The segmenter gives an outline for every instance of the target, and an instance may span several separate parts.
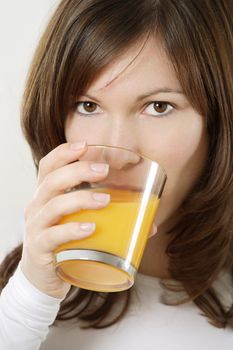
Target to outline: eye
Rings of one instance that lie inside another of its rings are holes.
[[[144,111],[146,114],[150,114],[151,115],[160,117],[167,116],[174,108],[174,106],[173,106],[167,102],[159,101],[154,101],[154,102],[149,104]]]
[[[76,105],[76,110],[79,114],[84,115],[90,115],[95,114],[103,112],[102,111],[96,103],[89,101],[85,101],[81,102],[77,102]]]

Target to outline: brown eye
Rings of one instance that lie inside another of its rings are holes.
[[[90,101],[86,101],[84,102],[78,102],[76,103],[77,111],[80,115],[87,115],[98,114],[102,112],[102,111],[96,103]]]
[[[164,113],[166,111],[168,104],[165,102],[155,102],[153,106],[154,110],[159,113]]]
[[[84,102],[83,105],[84,110],[89,113],[90,113],[94,112],[96,108],[96,104],[92,102]]]
[[[161,101],[155,101],[147,105],[147,106],[143,114],[147,114],[151,116],[161,118],[166,116],[170,114],[175,108],[174,106],[167,102]]]

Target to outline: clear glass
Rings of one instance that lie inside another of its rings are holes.
[[[99,163],[108,163],[110,167],[108,175],[105,179],[97,182],[85,182],[65,192],[83,190],[107,193],[111,194],[111,201],[105,208],[95,209],[84,209],[72,214],[64,216],[60,223],[66,223],[71,221],[96,223],[96,231],[90,236],[81,240],[72,241],[61,245],[54,251],[56,270],[58,275],[64,280],[80,288],[97,291],[112,292],[126,290],[134,284],[136,274],[138,270],[164,187],[167,177],[165,172],[157,162],[126,148],[101,145],[89,145],[85,154],[79,159]]]

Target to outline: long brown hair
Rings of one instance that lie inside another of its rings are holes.
[[[40,160],[55,147],[66,141],[64,131],[65,118],[72,109],[75,102],[71,96],[79,96],[104,67],[128,48],[133,43],[150,35],[159,36],[166,52],[172,63],[182,87],[192,106],[205,117],[209,138],[208,157],[204,171],[180,208],[181,217],[179,223],[168,232],[170,240],[166,250],[169,260],[169,271],[173,279],[178,283],[178,287],[164,282],[165,290],[184,290],[189,299],[193,301],[215,327],[224,327],[233,316],[233,305],[226,306],[213,285],[222,271],[227,271],[233,280],[233,112],[233,1],[225,0],[133,0],[62,0],[40,41],[30,68],[22,104],[21,117],[22,130],[31,149],[33,159],[37,172]],[[131,290],[114,293],[102,293],[72,288],[61,305],[57,320],[76,318],[87,322],[86,328],[104,328],[116,322],[125,314],[130,304]],[[6,257],[2,264],[0,274],[0,283],[2,289],[14,271],[21,257],[22,244]],[[114,306],[122,297],[125,302],[121,311],[112,321],[105,322]],[[186,302],[187,298],[175,303]],[[96,303],[97,299],[102,302]]]

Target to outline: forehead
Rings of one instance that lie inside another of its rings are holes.
[[[117,85],[125,83],[130,85],[130,80],[132,83],[141,85],[153,81],[154,85],[160,87],[169,85],[169,87],[174,88],[181,87],[176,76],[171,62],[167,56],[159,39],[153,37],[149,37],[148,40],[141,40],[136,43],[105,67],[95,78],[90,85],[91,92],[103,92],[107,90],[112,89]]]

